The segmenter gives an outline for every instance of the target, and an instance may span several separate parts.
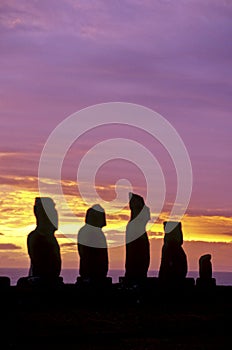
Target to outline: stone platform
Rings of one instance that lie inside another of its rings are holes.
[[[134,284],[129,286],[122,283],[110,284],[106,286],[96,286],[85,284],[63,284],[47,287],[23,286],[10,286],[6,279],[2,279],[0,290],[0,316],[1,328],[0,344],[2,349],[40,349],[44,350],[54,348],[59,349],[104,350],[108,349],[151,350],[211,350],[228,348],[227,344],[232,342],[231,326],[232,318],[232,286],[208,286],[200,287],[187,282],[185,286],[162,286],[157,284],[157,280],[148,279],[147,283],[140,285]]]

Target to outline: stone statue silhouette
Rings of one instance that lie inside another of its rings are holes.
[[[212,271],[211,254],[204,254],[206,255],[202,255],[199,260],[199,278],[197,278],[196,283],[197,286],[205,288],[216,286],[216,279],[212,277]]]
[[[212,277],[212,271],[211,256],[210,254],[206,254],[202,256],[201,256],[199,260],[199,274],[200,278],[206,280],[210,280]]]
[[[30,277],[39,277],[46,280],[53,280],[59,277],[61,269],[61,261],[60,250],[59,245],[56,238],[54,234],[58,227],[58,216],[57,212],[55,208],[55,204],[51,198],[47,197],[36,197],[35,199],[34,212],[36,219],[37,224],[36,229],[29,234],[27,240],[28,253],[30,257],[31,263],[29,274]]]
[[[127,225],[126,232],[126,249],[125,278],[132,280],[140,280],[146,278],[150,262],[150,249],[148,237],[146,231],[146,225],[150,219],[150,212],[149,208],[145,205],[144,200],[141,196],[130,192],[129,195],[129,205],[131,212],[131,216],[130,220]]]
[[[79,272],[80,276],[84,279],[88,279],[91,281],[95,281],[100,280],[106,278],[108,270],[108,255],[107,244],[105,236],[102,230],[102,227],[106,226],[106,219],[104,209],[99,205],[95,205],[87,210],[85,221],[86,224],[79,230],[78,235],[78,250],[80,258],[80,263]]]
[[[168,222],[164,222],[164,229],[165,233],[164,238],[164,244],[162,248],[162,254],[160,267],[159,272],[159,278],[161,282],[173,283],[180,282],[184,280],[187,274],[187,258],[185,253],[182,247],[183,242],[183,238],[181,222],[176,222],[170,221]]]

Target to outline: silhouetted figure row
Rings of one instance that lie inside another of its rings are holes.
[[[60,283],[63,279],[59,277],[61,270],[61,258],[59,245],[54,234],[58,227],[58,215],[53,200],[47,197],[35,198],[34,212],[36,219],[36,229],[29,234],[27,239],[28,253],[30,257],[31,264],[27,281],[39,281],[39,283]],[[106,239],[102,229],[106,224],[106,217],[104,209],[99,205],[94,205],[86,211],[85,224],[78,232],[78,251],[80,258],[79,275],[78,281],[91,282],[97,284],[107,279],[109,263],[107,245]],[[141,283],[146,279],[150,261],[150,249],[148,236],[146,230],[146,226],[150,218],[150,209],[146,206],[143,198],[137,194],[129,192],[129,204],[131,216],[126,228],[126,251],[125,274],[124,281],[135,283]],[[159,280],[161,284],[176,285],[181,284],[185,281],[188,269],[187,262],[187,258],[182,246],[183,242],[183,236],[181,224],[180,222],[169,221],[164,223],[164,243],[162,249],[162,254],[159,272]],[[200,270],[200,276],[198,279],[198,285],[208,285],[213,284],[212,273],[211,256],[208,254],[201,257],[199,262]]]

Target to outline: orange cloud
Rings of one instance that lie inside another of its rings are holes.
[[[20,266],[28,266],[28,260],[26,243],[27,235],[35,228],[35,218],[33,212],[34,198],[39,195],[36,177],[16,177],[15,180],[10,176],[5,178],[5,182],[10,181],[0,186],[1,209],[0,214],[0,243],[3,250],[9,249],[12,259],[8,260],[9,264],[16,264],[17,259]],[[214,251],[214,264],[216,268],[232,269],[232,264],[230,254],[228,253],[232,239],[232,218],[221,210],[213,211],[207,211],[200,215],[192,209],[191,213],[186,214],[182,220],[185,245],[189,255],[190,266],[196,270],[198,256],[206,250],[202,248],[207,246],[209,251]],[[73,195],[73,188],[77,184],[74,182],[62,180],[62,184],[70,189],[69,194],[65,196],[68,204],[68,208],[64,208],[62,203],[63,199],[53,196],[59,215],[59,231],[55,234],[61,247],[63,266],[71,267],[76,266],[78,258],[76,244],[78,230],[84,225],[85,219],[85,214],[88,207],[80,196]],[[129,217],[129,209],[127,205],[121,210],[114,213],[107,213],[107,225],[104,229],[107,238],[111,259],[110,263],[113,268],[123,268],[124,264],[124,254],[125,232],[126,227]],[[163,221],[167,219],[168,213],[163,211],[155,223],[150,222],[147,228],[151,245],[151,253],[152,257],[151,268],[157,269],[159,265],[163,234]],[[122,246],[117,248],[111,248],[117,244]],[[2,258],[1,264],[6,265]],[[223,251],[224,255],[219,253]]]

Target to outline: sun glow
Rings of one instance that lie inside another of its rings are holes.
[[[29,262],[26,243],[28,233],[32,231],[35,227],[35,218],[33,212],[34,198],[40,195],[36,188],[37,178],[33,177],[24,178],[22,177],[17,177],[17,185],[2,185],[0,189],[1,200],[0,223],[0,236],[1,266],[19,266],[23,267],[28,266]],[[63,181],[62,184],[65,188],[69,187],[69,194],[65,196],[69,207],[75,217],[70,217],[67,212],[62,210],[62,206],[58,198],[54,198],[59,215],[59,229],[56,234],[59,243],[61,247],[64,265],[75,266],[77,257],[76,250],[76,246],[77,232],[84,223],[85,217],[85,213],[88,207],[81,198],[76,195],[76,183],[69,181]],[[231,236],[232,218],[221,216],[193,216],[186,214],[182,220],[183,232],[185,241],[218,242],[231,243]],[[125,238],[125,231],[127,223],[129,219],[129,208],[127,206],[117,212],[107,214],[107,225],[104,229],[109,247],[123,246]],[[150,222],[148,226],[149,240],[163,239],[163,221],[167,219],[167,213],[162,212],[157,222]],[[48,184],[53,182],[48,180]]]

